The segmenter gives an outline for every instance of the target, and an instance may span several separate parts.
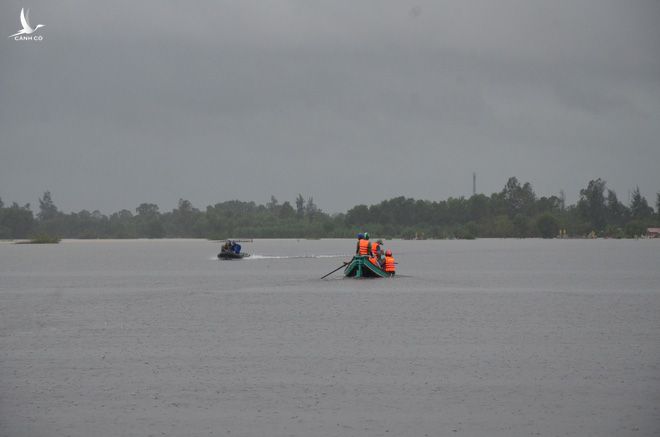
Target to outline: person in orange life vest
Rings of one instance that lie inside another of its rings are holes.
[[[392,255],[392,254],[391,250],[387,249],[385,253],[385,272],[389,273],[393,275],[395,274],[396,267],[395,266],[395,259]]]
[[[357,242],[356,250],[355,254],[358,255],[359,255],[360,249],[360,243],[364,237],[364,235],[363,233],[359,233],[357,236],[358,241]]]
[[[371,244],[371,251],[373,255],[373,260],[375,260],[371,262],[379,267],[381,267],[381,260],[382,250],[381,245],[383,244],[381,239],[380,241],[380,239]]]
[[[367,256],[371,255],[369,236],[365,231],[364,235],[363,239],[362,239],[358,241],[357,254],[361,256]]]
[[[375,251],[378,247],[377,243],[371,243],[369,247],[369,256],[368,261],[372,263],[374,265],[378,267],[380,267],[380,265],[378,261],[378,258]]]

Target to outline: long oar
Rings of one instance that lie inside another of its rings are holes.
[[[339,270],[344,267],[348,264],[348,262],[344,262],[341,266],[325,275],[319,279],[323,279],[333,273]]]

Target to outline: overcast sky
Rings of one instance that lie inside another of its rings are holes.
[[[282,202],[302,193],[328,212],[341,212],[359,203],[369,204],[400,195],[436,200],[472,194],[472,171],[477,172],[477,191],[489,194],[502,188],[510,175],[531,183],[538,195],[557,194],[562,188],[572,203],[589,180],[601,176],[625,203],[636,184],[653,204],[660,182],[660,1],[587,0],[545,1],[284,1],[53,1],[37,0],[27,3],[11,0],[0,4],[0,198],[35,205],[43,190],[50,190],[57,205],[64,211],[100,209],[104,214],[150,201],[169,211],[183,197],[199,208],[232,198],[266,203],[273,194]],[[37,33],[44,41],[16,41],[7,37],[20,29],[20,8],[29,6],[31,25],[46,24]]]

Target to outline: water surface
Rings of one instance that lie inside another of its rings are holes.
[[[0,435],[53,436],[235,435],[304,436],[355,435],[657,435],[660,431],[660,345],[660,240],[549,240],[385,241],[399,262],[397,278],[364,280],[343,279],[340,271],[323,280],[318,279],[350,258],[356,243],[351,240],[257,240],[242,246],[255,257],[241,261],[218,261],[219,243],[200,240],[71,241],[55,245],[16,245],[0,242]]]

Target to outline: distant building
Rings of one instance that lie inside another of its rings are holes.
[[[647,231],[647,236],[650,238],[660,238],[660,228],[648,228]]]

